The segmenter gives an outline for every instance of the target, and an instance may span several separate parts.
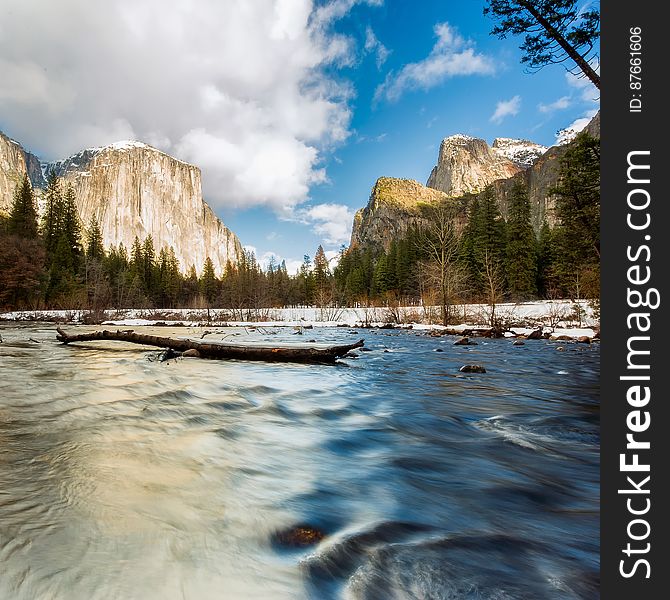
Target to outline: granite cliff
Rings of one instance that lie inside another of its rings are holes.
[[[497,138],[490,147],[485,140],[459,134],[444,139],[441,144],[437,164],[432,171],[425,187],[415,181],[383,177],[377,180],[367,206],[356,213],[352,230],[351,247],[388,247],[392,239],[405,233],[407,229],[421,220],[418,205],[456,197],[464,211],[471,198],[491,184],[503,216],[507,216],[509,194],[515,182],[521,181],[528,190],[531,206],[531,218],[534,229],[538,233],[545,219],[551,225],[555,224],[555,200],[549,191],[557,182],[561,159],[569,144],[547,148],[526,140]],[[585,129],[593,137],[600,137],[600,116],[598,112]]]
[[[121,142],[100,148],[87,149],[65,160],[42,166],[35,157],[21,148],[19,144],[3,136],[0,139],[0,210],[8,211],[16,183],[27,170],[36,188],[44,187],[43,171],[53,168],[65,185],[70,184],[74,187],[80,217],[85,227],[94,215],[100,224],[105,247],[122,243],[129,250],[136,235],[142,239],[151,234],[156,248],[172,246],[184,272],[193,264],[199,272],[207,255],[211,258],[217,273],[221,274],[228,260],[235,262],[243,250],[238,238],[227,228],[202,199],[200,170],[194,166],[178,160],[148,145],[138,142]]]
[[[411,227],[421,224],[424,220],[421,214],[421,206],[449,200],[450,196],[444,192],[427,187],[414,180],[385,177],[380,177],[376,182],[371,193],[367,206],[357,211],[354,217],[350,247],[365,247],[369,245],[388,249],[393,239],[402,238]]]

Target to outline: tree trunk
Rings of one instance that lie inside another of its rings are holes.
[[[323,363],[332,363],[352,350],[364,346],[364,340],[360,340],[354,343],[345,345],[320,347],[308,346],[274,346],[239,345],[155,336],[136,333],[132,330],[102,331],[71,335],[57,327],[57,340],[65,343],[105,340],[121,341],[170,349],[180,352],[192,349],[197,350],[201,358],[228,359],[280,362]]]
[[[565,38],[559,31],[550,24],[534,6],[532,2],[525,0],[520,0],[520,4],[527,10],[559,45],[565,52],[577,65],[585,76],[600,90],[600,77],[590,65]]]

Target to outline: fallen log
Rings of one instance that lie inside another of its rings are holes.
[[[215,342],[206,342],[201,340],[181,339],[135,333],[133,330],[115,331],[106,330],[80,334],[69,334],[57,327],[57,340],[65,344],[76,342],[83,342],[105,340],[120,341],[171,349],[178,352],[182,352],[192,349],[197,350],[201,358],[250,360],[255,361],[284,362],[319,363],[334,363],[337,359],[342,357],[352,350],[364,346],[364,340],[360,340],[352,344],[328,346],[298,346],[294,345],[278,346],[244,345]]]

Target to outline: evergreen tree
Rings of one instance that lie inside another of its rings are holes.
[[[490,32],[503,40],[509,34],[517,35],[525,34],[524,41],[520,48],[524,53],[521,61],[532,69],[539,69],[548,64],[559,64],[569,60],[573,61],[577,69],[599,89],[600,85],[600,77],[591,64],[597,55],[592,52],[600,34],[600,18],[598,8],[572,0],[489,0],[484,12],[497,19],[499,24]]]
[[[506,263],[508,287],[514,300],[527,300],[536,293],[536,239],[531,223],[531,209],[527,191],[525,185],[521,182],[515,182],[510,194],[507,224],[507,258]]]
[[[312,305],[314,301],[315,291],[315,282],[314,275],[312,271],[311,259],[309,255],[304,255],[303,262],[298,272],[297,279],[298,279],[300,296],[299,300],[300,304],[307,306]]]
[[[371,292],[373,296],[381,295],[391,289],[391,272],[389,268],[389,262],[386,252],[380,255],[375,265]]]
[[[97,219],[93,215],[90,220],[87,235],[87,239],[86,254],[87,258],[95,260],[102,260],[104,257],[103,237]]]
[[[557,248],[554,270],[566,291],[578,281],[584,293],[593,298],[599,297],[600,249],[600,142],[586,133],[580,133],[570,145],[562,158],[558,183],[550,192],[556,195],[556,212],[559,222],[555,234]]]
[[[68,261],[71,265],[73,275],[75,275],[80,266],[82,256],[83,252],[81,238],[81,226],[77,208],[74,190],[71,185],[68,185],[63,199],[62,212],[59,221],[59,234],[58,247],[61,237],[65,237],[65,242],[70,253],[71,257]]]
[[[488,186],[471,201],[468,222],[461,241],[461,257],[471,289],[475,296],[484,293],[487,286],[485,273],[489,271],[494,264],[496,271],[499,275],[505,258],[506,240],[506,232],[505,223],[500,212],[492,186]]]
[[[178,300],[181,289],[182,278],[179,269],[179,263],[172,246],[167,250],[164,246],[159,253],[158,267],[160,282],[160,304],[164,307],[171,307],[175,306]]]
[[[37,224],[37,215],[33,190],[27,174],[25,174],[20,184],[18,184],[14,194],[13,203],[9,215],[8,230],[10,234],[29,239],[33,239],[37,238],[38,225]]]
[[[160,276],[157,268],[154,244],[152,235],[150,233],[145,239],[142,245],[142,278],[146,292],[150,299],[156,301],[160,296]]]
[[[45,192],[45,212],[42,225],[42,235],[47,254],[50,258],[55,252],[61,228],[61,221],[63,210],[63,201],[59,178],[56,175],[54,170],[50,170],[47,179],[47,186]]]
[[[555,295],[556,282],[554,277],[555,271],[554,267],[556,258],[556,243],[554,233],[546,221],[542,225],[537,244],[537,291],[544,297],[550,297]]]
[[[208,255],[204,263],[203,272],[200,281],[200,290],[209,305],[212,305],[215,301],[218,295],[218,286],[219,282],[216,276],[212,260]]]

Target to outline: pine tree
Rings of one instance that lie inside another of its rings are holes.
[[[554,267],[556,258],[555,254],[556,250],[556,242],[554,232],[545,220],[542,226],[537,244],[537,291],[544,297],[550,297],[555,295]]]
[[[45,192],[45,212],[42,224],[42,235],[47,254],[50,258],[55,252],[61,228],[61,219],[63,211],[63,201],[59,178],[56,175],[54,170],[50,170],[47,179],[47,186]]]
[[[172,307],[177,303],[181,288],[182,279],[177,258],[172,247],[168,249],[163,247],[159,253],[158,262],[158,268],[160,292],[158,300],[162,307]]]
[[[155,249],[152,235],[148,234],[142,245],[142,278],[145,289],[150,299],[156,301],[160,295],[160,276],[157,269]]]
[[[102,233],[97,220],[93,215],[90,220],[87,235],[87,239],[86,254],[87,258],[95,260],[102,260],[105,254],[104,250]]]
[[[379,257],[375,265],[371,292],[373,296],[379,296],[391,289],[391,281],[390,272],[387,254],[383,253]]]
[[[531,223],[531,209],[527,191],[525,185],[517,181],[512,188],[510,195],[507,224],[507,255],[506,263],[508,287],[514,300],[526,300],[536,293],[536,281],[537,277],[536,264],[536,239]]]
[[[37,215],[33,190],[27,174],[25,174],[20,184],[18,184],[14,194],[13,203],[9,215],[8,230],[10,234],[29,239],[33,239],[37,238],[38,227],[37,222]]]
[[[216,276],[212,260],[208,255],[204,263],[202,275],[200,279],[200,289],[202,294],[207,301],[208,305],[212,305],[215,301],[218,295],[219,282]]]
[[[549,64],[559,64],[569,60],[575,63],[574,71],[581,71],[599,90],[600,86],[600,77],[591,64],[596,56],[594,49],[600,33],[600,17],[598,8],[573,0],[489,0],[483,12],[497,19],[499,24],[490,32],[503,40],[509,34],[517,35],[524,34],[524,41],[520,48],[524,53],[521,62],[528,65],[530,69],[539,69]]]
[[[60,237],[65,237],[67,246],[71,255],[71,260],[73,275],[77,272],[80,266],[83,252],[81,238],[81,226],[77,208],[74,190],[71,185],[68,185],[63,199],[62,214],[60,217],[59,243],[60,245]]]
[[[309,255],[304,255],[303,262],[299,270],[297,277],[299,283],[300,293],[299,303],[306,306],[312,305],[314,301],[315,289],[315,283],[314,276],[312,269],[311,259]]]
[[[599,297],[600,259],[600,141],[584,132],[576,137],[562,158],[558,183],[550,192],[556,195],[556,213],[560,222],[554,231],[557,249],[554,271],[561,281],[561,287],[566,291],[578,284],[582,292],[593,298]]]

